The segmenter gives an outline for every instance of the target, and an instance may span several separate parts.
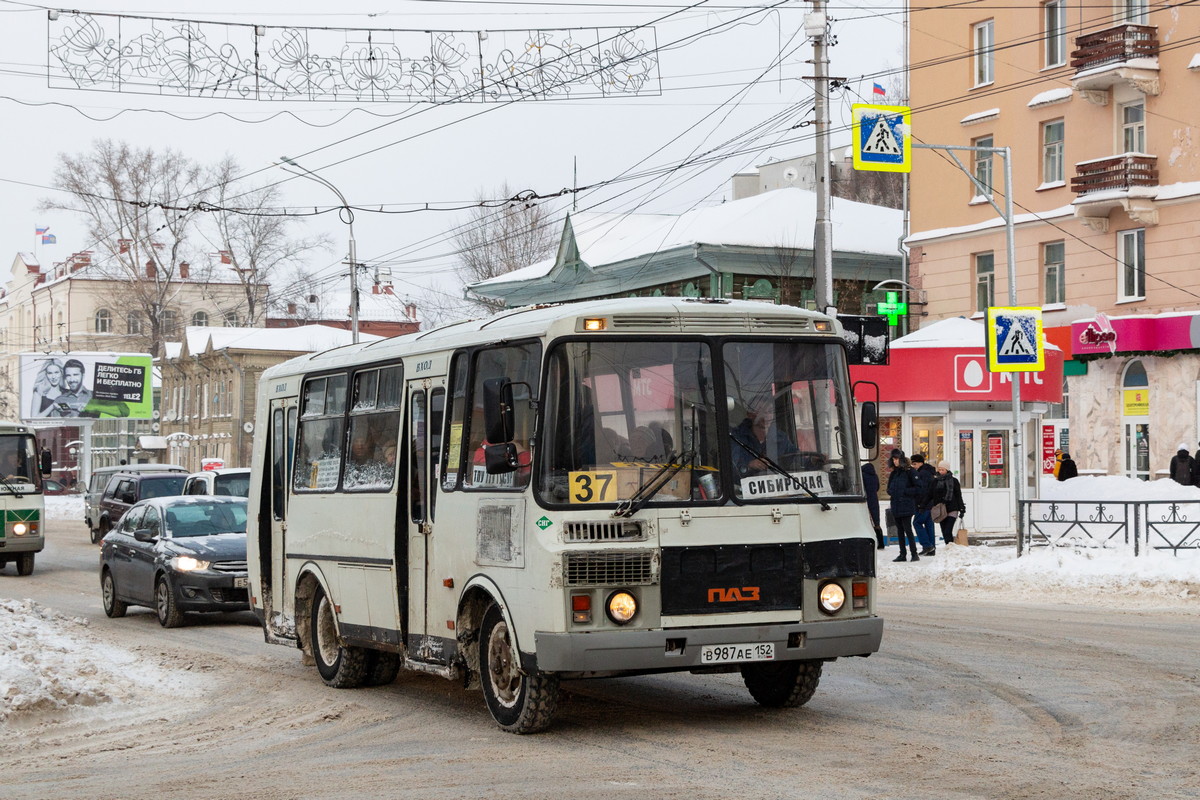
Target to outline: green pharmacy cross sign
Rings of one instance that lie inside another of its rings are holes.
[[[907,314],[907,303],[898,301],[898,292],[889,290],[886,294],[886,301],[877,304],[877,314],[888,317],[889,325],[893,326],[897,325],[899,316]]]

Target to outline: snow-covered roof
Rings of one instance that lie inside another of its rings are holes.
[[[317,324],[286,328],[269,328],[190,326],[184,328],[188,354],[197,354],[206,352],[210,342],[214,350],[228,349],[288,352],[317,352],[352,343],[352,331]],[[377,340],[382,337],[360,332],[358,339],[362,342]],[[168,350],[168,357],[178,357],[182,350],[176,349],[174,355]]]
[[[1005,220],[1001,217],[996,217],[985,221],[969,225],[932,229],[916,232],[907,237],[904,244],[912,244],[951,236],[967,234],[1005,227]],[[1039,212],[1014,215],[1013,221],[1014,225],[1018,225],[1074,215],[1073,208],[1070,204],[1055,209]]]
[[[672,249],[698,245],[712,245],[812,249],[817,194],[801,188],[788,187],[709,207],[694,209],[681,215],[580,212],[569,217],[581,260],[593,269]],[[902,229],[902,210],[837,199],[831,207],[834,246],[838,253],[857,253],[896,256],[896,241]],[[533,279],[547,275],[556,263],[552,258],[474,285],[483,286]]]
[[[963,349],[986,347],[985,326],[978,322],[962,317],[954,317],[941,320],[925,326],[916,331],[893,340],[890,346],[893,349],[916,348],[956,348]],[[1056,346],[1047,341],[1043,344],[1047,350],[1059,350]]]

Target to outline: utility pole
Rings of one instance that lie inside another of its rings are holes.
[[[818,310],[827,311],[833,308],[832,275],[832,226],[830,216],[831,180],[829,134],[829,98],[828,19],[825,10],[825,0],[811,0],[814,9],[804,19],[805,33],[813,39],[814,55],[812,62],[815,102],[814,110],[816,135],[815,166],[816,213],[813,241],[814,295]]]

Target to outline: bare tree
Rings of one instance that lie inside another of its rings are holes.
[[[213,208],[202,230],[205,237],[218,252],[218,261],[236,276],[243,292],[245,316],[251,326],[258,322],[265,309],[267,287],[282,275],[285,266],[293,264],[304,255],[331,246],[328,235],[300,238],[291,235],[300,218],[272,210],[280,204],[281,193],[278,186],[270,185],[245,189],[238,186],[241,169],[234,158],[227,156],[213,168],[210,178]],[[309,291],[303,295],[321,294]]]
[[[200,165],[175,150],[136,149],[125,143],[99,139],[90,151],[74,156],[62,153],[53,183],[65,196],[44,201],[41,208],[73,211],[83,216],[100,255],[89,268],[93,273],[114,281],[113,305],[125,315],[132,345],[158,355],[164,338],[165,312],[186,278],[204,281],[203,268],[184,276],[191,258],[190,241],[197,218],[193,212],[178,209],[197,205],[206,200]]]
[[[457,272],[464,283],[473,283],[493,278],[544,260],[552,255],[557,239],[551,211],[544,205],[515,198],[511,188],[506,182],[491,196],[514,198],[500,207],[488,207],[485,203],[488,194],[481,192],[476,197],[481,203],[472,210],[469,221],[457,230],[453,237],[458,259]],[[505,306],[502,301],[469,296],[470,302],[495,312]]]
[[[285,279],[279,282],[269,295],[267,303],[268,313],[273,316],[293,319],[302,324],[324,319],[329,319],[332,312],[328,302],[328,279],[318,278],[311,270],[301,267],[293,267]]]

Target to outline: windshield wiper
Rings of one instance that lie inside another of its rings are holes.
[[[620,504],[613,512],[613,517],[628,517],[640,510],[676,474],[686,466],[691,464],[695,455],[694,450],[681,454],[671,453],[667,458],[667,463],[663,464],[648,480],[641,484],[636,492],[628,499]]]
[[[751,447],[741,440],[731,431],[728,436],[754,458],[760,460],[767,465],[769,469],[797,484],[810,497],[818,501],[823,511],[828,511],[832,508],[818,495],[801,482],[794,479],[791,474],[764,453],[760,454],[755,452]]]
[[[7,478],[0,477],[0,485],[2,485],[12,494],[19,499],[23,498],[23,494],[10,483]]]

